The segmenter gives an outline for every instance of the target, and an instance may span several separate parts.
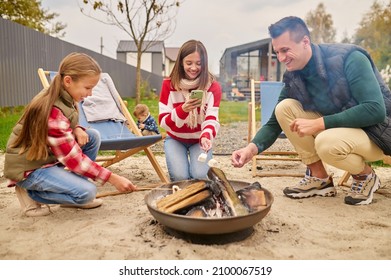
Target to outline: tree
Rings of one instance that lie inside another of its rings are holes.
[[[369,12],[365,14],[360,23],[360,26],[357,30],[355,36],[355,43],[368,50],[372,57],[375,63],[379,69],[385,69],[387,65],[391,65],[391,0],[390,0],[388,4],[382,5],[377,1],[374,1]]]
[[[343,36],[341,42],[342,43],[353,43],[353,39],[350,37],[348,35],[347,31],[344,31]]]
[[[47,10],[41,8],[41,1],[33,0],[2,0],[0,3],[0,15],[2,18],[10,20],[49,35],[53,35],[59,37],[63,37],[65,34],[64,30],[67,25],[60,22],[51,23],[59,15],[56,13],[51,13]],[[46,27],[51,24],[51,27]]]
[[[129,35],[133,40],[137,48],[136,81],[136,104],[140,103],[141,73],[141,62],[142,54],[155,43],[153,42],[162,41],[172,35],[175,28],[175,18],[178,8],[183,1],[173,0],[131,0],[103,1],[83,0],[84,4],[104,15],[105,20],[101,20],[98,16],[91,16],[91,11],[87,12],[82,7],[81,12],[86,15],[105,24],[117,26]]]
[[[336,31],[333,26],[333,22],[331,14],[327,14],[325,7],[323,3],[319,3],[316,9],[307,13],[306,18],[306,23],[310,31],[311,36],[311,40],[315,43],[330,43],[335,42]]]

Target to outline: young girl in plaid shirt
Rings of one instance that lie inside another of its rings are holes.
[[[78,126],[78,112],[76,104],[92,94],[93,87],[98,83],[101,71],[96,61],[86,54],[78,53],[71,53],[62,60],[57,74],[54,78],[49,87],[35,96],[14,128],[8,141],[5,155],[4,176],[10,180],[9,186],[15,186],[16,193],[24,213],[28,216],[43,216],[51,213],[48,204],[60,204],[64,206],[81,208],[86,209],[98,207],[104,202],[96,197],[96,186],[89,179],[101,184],[108,182],[115,186],[118,191],[122,192],[135,190],[136,186],[126,178],[115,174],[95,162],[100,145],[100,133],[93,129],[86,129]]]

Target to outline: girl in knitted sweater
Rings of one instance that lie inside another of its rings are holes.
[[[208,63],[207,52],[204,46],[200,41],[190,40],[183,44],[179,51],[177,59],[169,78],[163,81],[160,95],[159,110],[159,125],[166,130],[167,136],[164,142],[164,146],[167,166],[171,181],[175,181],[193,179],[205,179],[209,167],[207,163],[212,157],[212,145],[220,126],[218,118],[218,114],[221,97],[221,87],[212,74],[208,71]],[[196,89],[204,91],[201,99],[191,98],[191,91]],[[205,161],[199,161],[198,157],[205,152],[207,156]]]

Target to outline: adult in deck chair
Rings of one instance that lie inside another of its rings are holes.
[[[102,184],[108,182],[115,186],[119,192],[127,192],[136,190],[136,186],[126,178],[113,173],[95,162],[100,144],[100,134],[94,129],[83,130],[79,125],[78,112],[74,104],[92,94],[92,89],[99,81],[101,70],[98,64],[89,56],[81,53],[71,53],[62,60],[58,73],[48,88],[43,90],[35,96],[14,128],[7,144],[4,168],[4,176],[10,180],[9,186],[14,186],[23,212],[26,216],[42,216],[50,214],[49,204],[58,204],[68,207],[74,207],[86,209],[98,207],[104,202],[96,197],[96,186],[88,178]]]
[[[79,103],[79,122],[81,126],[94,128],[100,132],[101,136],[101,142],[100,151],[115,151],[115,156],[110,156],[98,157],[95,161],[103,161],[102,166],[107,167],[139,152],[144,151],[160,179],[163,183],[167,183],[168,179],[153,153],[149,147],[162,139],[162,135],[143,136],[137,127],[126,106],[116,89],[111,77],[106,73],[102,73],[98,84],[94,87],[92,96],[85,98],[84,101]],[[56,72],[46,71],[40,68],[38,71],[41,81],[44,87],[50,86],[47,78],[56,74]]]
[[[305,177],[295,186],[284,188],[284,195],[293,198],[304,198],[316,195],[325,196],[336,196],[336,191],[333,182],[332,176],[328,174],[322,162],[353,174],[351,189],[344,200],[346,204],[355,205],[368,204],[372,202],[374,193],[380,186],[380,180],[368,163],[383,159],[385,155],[391,155],[391,95],[390,90],[382,79],[369,54],[363,49],[357,46],[346,44],[311,44],[309,30],[302,19],[295,17],[286,17],[269,27],[273,47],[280,62],[285,63],[287,70],[284,75],[285,86],[281,92],[275,112],[266,125],[262,127],[249,145],[245,148],[233,153],[232,160],[234,166],[240,167],[254,156],[272,144],[282,129],[307,167]]]

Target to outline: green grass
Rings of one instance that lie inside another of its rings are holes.
[[[222,101],[220,105],[219,115],[220,123],[225,124],[233,122],[248,121],[248,103],[244,102]],[[4,151],[6,146],[7,141],[13,127],[22,114],[23,107],[13,108],[0,108],[0,151]],[[145,99],[140,102],[145,104],[149,107],[151,114],[157,121],[158,115],[158,99]],[[136,106],[134,97],[126,99],[128,108],[133,117],[133,108]]]
[[[21,115],[24,108],[25,107],[18,107],[10,108],[6,107],[8,108],[0,108],[0,151],[4,151],[9,136],[11,132],[13,127],[19,119]]]
[[[222,101],[220,106],[219,115],[220,123],[222,124],[226,124],[234,122],[247,122],[248,120],[248,102],[238,101],[237,102],[233,101]],[[261,114],[257,114],[258,116]]]

